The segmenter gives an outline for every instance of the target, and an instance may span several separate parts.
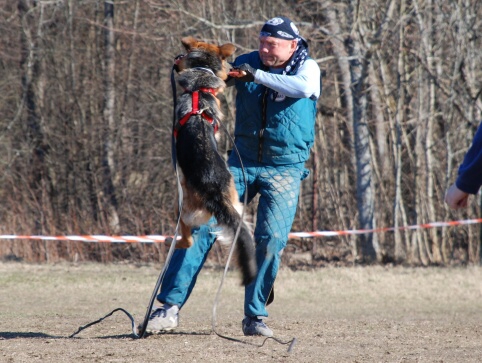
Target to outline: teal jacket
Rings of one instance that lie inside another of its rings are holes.
[[[267,165],[283,165],[304,162],[309,158],[311,148],[314,142],[314,131],[316,112],[316,99],[306,98],[292,98],[286,97],[280,101],[274,101],[272,96],[273,91],[263,85],[252,82],[246,82],[236,81],[235,85],[237,90],[236,101],[236,112],[235,143],[242,157],[257,161]],[[253,68],[267,70],[261,62],[258,51],[236,57],[234,66],[238,66],[244,63],[250,64]]]

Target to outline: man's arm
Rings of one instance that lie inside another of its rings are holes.
[[[317,63],[311,59],[307,59],[303,65],[301,66],[296,75],[281,75],[265,72],[261,70],[257,70],[255,74],[255,82],[263,85],[291,98],[309,98],[313,96],[317,99],[320,95],[321,91],[321,79],[320,81],[321,72]]]
[[[456,182],[457,187],[464,192],[471,194],[476,194],[482,184],[482,123],[473,138],[472,144],[465,156],[463,163],[459,166],[458,175]]]
[[[482,184],[482,123],[475,134],[471,146],[465,155],[463,163],[460,166],[458,172],[458,177],[455,183],[450,186],[445,196],[445,202],[451,209],[458,209],[467,207],[469,194],[476,194],[479,190]]]

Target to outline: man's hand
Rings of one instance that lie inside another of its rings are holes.
[[[460,190],[454,183],[448,190],[445,197],[445,202],[450,208],[455,209],[459,209],[467,207],[468,203],[468,198],[469,194]]]
[[[229,72],[230,76],[235,78],[240,81],[247,82],[253,82],[255,77],[256,69],[255,69],[248,64],[246,63],[245,63]]]

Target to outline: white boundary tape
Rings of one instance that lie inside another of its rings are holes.
[[[130,235],[120,236],[92,235],[77,235],[55,236],[27,235],[0,235],[0,240],[36,240],[59,241],[99,242],[100,243],[163,243],[172,236],[154,235],[134,236]],[[397,227],[391,227],[371,229],[336,231],[293,232],[289,234],[289,238],[302,238],[325,237],[374,233],[378,233],[399,230],[410,230],[456,226],[482,223],[482,218],[474,219],[443,222],[434,222],[425,224]]]

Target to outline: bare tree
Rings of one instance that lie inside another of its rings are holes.
[[[115,136],[117,132],[115,120],[115,101],[116,97],[115,84],[115,55],[114,12],[114,0],[105,0],[104,5],[104,83],[105,87],[104,92],[104,98],[103,115],[105,124],[103,137],[104,141],[103,167],[104,171],[104,198],[105,216],[108,221],[108,225],[112,233],[118,233],[119,229],[119,218],[117,214],[118,205],[114,180],[118,172],[116,167],[115,156],[116,145],[115,144]]]
[[[481,206],[474,201],[463,216],[443,207],[444,190],[454,181],[458,167],[481,119],[482,59],[482,2],[475,0],[452,2],[445,0],[387,1],[280,1],[276,3],[226,0],[205,2],[153,0],[147,1],[45,1],[21,0],[3,3],[0,15],[0,150],[0,187],[2,227],[3,233],[48,234],[151,234],[171,234],[175,226],[175,186],[170,153],[172,98],[169,80],[174,57],[184,51],[179,39],[189,34],[217,43],[234,42],[239,54],[257,49],[259,29],[267,19],[284,13],[297,23],[323,73],[323,92],[318,104],[315,145],[308,166],[312,173],[303,183],[299,209],[293,225],[293,231],[365,229],[395,227],[394,232],[290,241],[293,251],[312,252],[314,266],[337,261],[352,263],[363,259],[422,265],[479,262],[479,225],[405,231],[404,226],[442,220],[478,217]],[[163,259],[164,246],[108,245],[21,242],[0,243],[0,255],[12,254],[32,260],[79,259]],[[233,133],[235,90],[227,89],[222,100],[227,131]],[[231,140],[222,134],[222,151],[231,149]]]

